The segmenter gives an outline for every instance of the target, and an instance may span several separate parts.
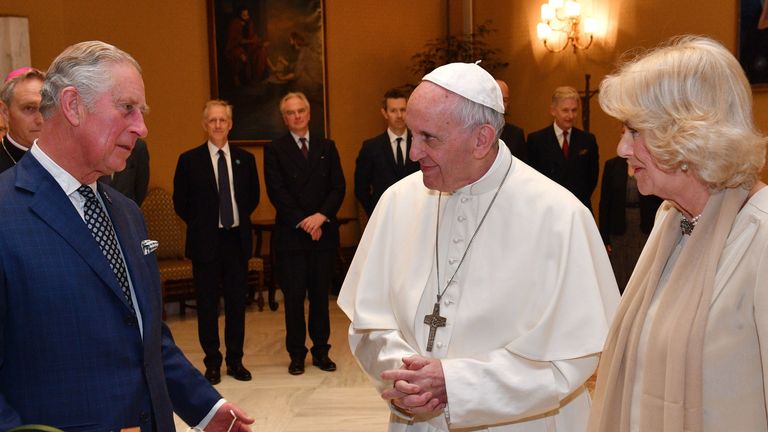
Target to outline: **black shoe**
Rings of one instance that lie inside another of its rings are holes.
[[[205,374],[204,375],[206,379],[211,385],[215,385],[221,382],[220,368],[218,367],[214,367],[216,368],[206,368]]]
[[[227,375],[232,376],[237,380],[242,381],[250,381],[252,378],[251,374],[240,362],[239,364],[233,365],[227,367]]]
[[[299,375],[303,374],[305,370],[304,363],[304,359],[292,358],[290,364],[288,368],[289,373],[292,375]]]
[[[335,363],[326,355],[313,358],[312,364],[317,367],[324,371],[331,372],[336,371],[337,367]]]

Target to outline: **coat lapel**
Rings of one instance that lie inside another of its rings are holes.
[[[30,210],[59,235],[77,252],[94,272],[127,307],[127,303],[115,276],[111,269],[107,260],[89,230],[71,202],[59,185],[44,169],[34,157],[24,157],[25,164],[19,164],[17,186],[31,191],[34,195],[30,204]]]
[[[113,225],[127,268],[137,299],[135,299],[141,312],[144,321],[148,322],[149,300],[146,296],[149,290],[137,288],[143,286],[151,280],[147,267],[144,263],[141,245],[142,240],[135,231],[127,214],[123,209],[119,209],[113,202],[109,193],[99,187],[100,194]],[[118,295],[128,309],[129,305],[118,284]]]
[[[208,184],[214,194],[218,195],[218,186],[207,143],[204,143],[200,148],[200,150],[197,155],[198,160],[197,162],[201,169],[196,172],[201,172],[205,179],[205,183]]]

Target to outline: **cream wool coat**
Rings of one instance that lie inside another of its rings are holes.
[[[337,302],[351,319],[350,342],[353,353],[380,391],[393,383],[378,380],[382,370],[402,367],[401,357],[417,354],[441,358],[446,380],[450,426],[446,415],[411,419],[392,413],[390,431],[474,430],[505,431],[584,431],[591,401],[582,384],[593,372],[618,301],[618,291],[605,250],[590,212],[569,192],[513,157],[502,143],[495,164],[482,180],[442,197],[440,237],[441,283],[456,270],[459,259],[511,162],[511,168],[498,197],[459,272],[443,298],[440,314],[448,319],[448,326],[438,329],[434,352],[425,352],[427,329],[422,316],[432,311],[436,291],[434,249],[438,193],[424,187],[420,171],[392,186],[382,197],[363,236]]]
[[[755,193],[738,214],[728,238],[716,272],[714,292],[704,340],[703,375],[704,432],[751,432],[768,431],[766,388],[768,368],[768,186]],[[657,215],[658,219],[678,214],[674,211],[664,211],[666,203]]]

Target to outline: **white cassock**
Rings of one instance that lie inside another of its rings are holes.
[[[435,235],[439,193],[425,188],[419,171],[389,188],[378,203],[360,243],[337,301],[351,321],[349,340],[354,355],[381,392],[393,383],[380,381],[381,371],[403,367],[401,358],[416,354],[442,359],[449,404],[444,414],[409,419],[393,408],[389,431],[481,430],[498,431],[584,431],[591,402],[583,384],[593,373],[620,296],[603,243],[590,213],[572,194],[511,155],[501,141],[498,155],[491,169],[478,181],[441,198],[439,235],[440,291],[458,269],[440,302],[440,313],[448,323],[437,330],[432,352],[426,351],[429,329],[423,318],[432,312],[438,291],[435,261]],[[509,167],[509,172],[461,267],[458,263]]]

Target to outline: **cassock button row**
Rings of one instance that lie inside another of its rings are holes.
[[[458,260],[454,258],[452,258],[448,260],[448,263],[451,265],[455,264]]]
[[[467,197],[462,197],[461,199],[461,203],[465,203],[471,199]]]
[[[462,242],[463,239],[459,238],[454,238],[453,241],[454,245],[455,244]]]
[[[438,348],[442,348],[444,344],[441,342],[436,342],[437,349]]]
[[[466,217],[462,216],[458,216],[457,220],[460,222],[464,222],[466,219]]]
[[[455,301],[451,298],[448,297],[444,299],[444,304],[447,306],[451,305],[451,304]]]

